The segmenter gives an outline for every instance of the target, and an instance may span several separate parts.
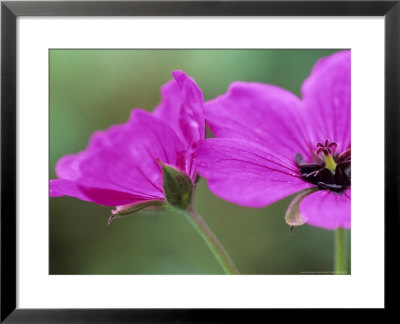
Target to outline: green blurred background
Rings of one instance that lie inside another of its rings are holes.
[[[127,120],[132,109],[138,107],[151,111],[160,100],[159,87],[171,78],[171,72],[178,69],[183,70],[196,80],[207,100],[224,93],[231,82],[236,80],[269,83],[283,87],[299,95],[301,85],[318,59],[338,50],[50,50],[50,178],[55,178],[55,164],[60,157],[83,150],[93,132]],[[118,219],[106,226],[111,209],[68,197],[50,198],[50,274],[222,274],[221,268],[199,235],[183,216],[164,211],[142,211],[132,216]],[[262,209],[243,208],[222,200],[210,193],[205,180],[201,179],[197,189],[195,207],[218,237],[230,254],[242,274],[298,274],[306,272],[325,272],[333,270],[334,242],[334,232],[306,225],[296,228],[291,235],[284,219],[285,211],[291,201],[290,197]]]

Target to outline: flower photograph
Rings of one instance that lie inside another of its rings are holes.
[[[122,275],[240,275],[351,275],[351,50],[342,49],[50,49],[49,54],[49,153],[49,275]]]

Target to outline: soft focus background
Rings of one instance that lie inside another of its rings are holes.
[[[300,86],[318,59],[337,50],[50,50],[50,178],[55,178],[54,168],[58,159],[64,155],[78,152],[84,149],[91,134],[96,130],[105,129],[113,124],[127,121],[131,109],[138,107],[151,111],[160,100],[159,88],[171,78],[171,72],[178,69],[183,70],[196,80],[207,100],[224,93],[230,83],[236,80],[269,83],[283,87],[300,96]],[[219,274],[223,271],[202,239],[183,216],[168,212],[141,211],[134,215],[118,219],[106,226],[111,209],[68,197],[50,198],[50,274]],[[196,208],[227,249],[242,274],[298,274],[312,272],[324,273],[333,270],[334,232],[306,225],[296,228],[291,235],[283,216],[292,198],[288,198],[262,209],[255,209],[240,207],[215,197],[208,189],[206,181],[202,178],[196,191]]]

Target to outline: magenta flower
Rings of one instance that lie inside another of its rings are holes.
[[[118,206],[112,213],[117,214],[126,209],[142,208],[167,202],[165,190],[165,177],[182,175],[178,181],[182,181],[182,185],[177,189],[187,191],[184,204],[190,203],[191,191],[196,175],[196,170],[193,163],[194,149],[199,140],[204,139],[205,125],[203,114],[203,97],[201,91],[192,79],[180,71],[174,71],[173,75],[174,79],[163,86],[161,91],[162,101],[153,114],[137,108],[133,110],[129,121],[121,125],[115,125],[104,131],[99,131],[93,134],[86,149],[78,154],[65,156],[59,160],[56,166],[56,173],[59,179],[50,180],[50,197],[69,196],[107,206]],[[182,196],[170,198],[176,200],[171,204],[178,206],[182,201],[176,201]],[[175,196],[179,193],[174,190]]]
[[[216,138],[208,139],[200,143],[196,157],[196,165],[200,175],[207,178],[210,190],[219,197],[240,205],[252,207],[263,207],[295,193],[302,192],[292,204],[290,209],[299,209],[301,219],[287,221],[291,225],[299,225],[305,222],[311,225],[329,229],[350,228],[351,224],[350,210],[351,200],[351,60],[350,51],[343,51],[319,60],[315,65],[310,76],[304,82],[301,90],[302,100],[288,91],[275,86],[257,83],[234,82],[227,93],[207,103],[204,108],[206,120]]]

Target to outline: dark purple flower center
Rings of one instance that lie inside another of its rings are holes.
[[[336,153],[337,143],[326,140],[324,143],[317,143],[315,154],[313,154],[313,163],[307,163],[304,159],[301,154],[297,153],[295,159],[301,176],[304,180],[317,186],[321,189],[330,190],[336,192],[342,192],[351,186],[351,148],[349,148],[340,154]]]

